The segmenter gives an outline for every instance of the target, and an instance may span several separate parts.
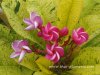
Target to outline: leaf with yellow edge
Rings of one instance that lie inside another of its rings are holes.
[[[57,6],[56,7],[57,11],[57,15],[58,19],[57,24],[59,27],[60,28],[64,28],[62,27],[66,26],[69,14],[70,8],[71,8],[72,0],[57,0],[56,3]]]
[[[39,57],[41,58],[37,59],[36,63],[41,70],[43,72],[47,74],[51,74],[53,73],[49,70],[49,66],[52,66],[53,64],[54,63],[44,57]]]
[[[72,30],[75,26],[79,20],[81,12],[82,12],[83,4],[83,0],[73,0],[71,9],[69,13],[68,22],[67,20],[67,25],[70,31],[72,31]]]
[[[80,16],[83,6],[83,0],[59,0],[57,3],[57,14],[58,20],[57,24],[59,27],[60,28],[65,27],[63,26],[68,26],[68,27],[71,31],[75,26],[79,20]]]

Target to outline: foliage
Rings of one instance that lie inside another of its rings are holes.
[[[35,53],[27,54],[22,62],[23,63],[17,64],[19,63],[15,62],[17,59],[15,61],[9,57],[12,51],[11,44],[14,40],[19,39],[26,39],[30,41],[32,43],[34,43],[42,48],[44,48],[44,42],[43,44],[42,40],[39,40],[36,34],[36,31],[32,31],[28,32],[24,30],[25,26],[27,26],[23,23],[23,19],[24,17],[28,17],[30,12],[34,11],[38,13],[42,18],[44,21],[44,25],[48,23],[46,22],[52,22],[52,23],[60,28],[64,27],[64,26],[68,27],[71,31],[75,28],[80,27],[80,26],[85,28],[85,29],[89,34],[89,38],[88,42],[81,46],[80,47],[78,51],[80,50],[79,54],[74,58],[71,64],[73,66],[87,66],[91,65],[95,67],[89,69],[83,68],[72,68],[72,69],[61,74],[62,75],[96,75],[100,74],[99,68],[100,68],[100,25],[100,0],[8,0],[2,0],[2,2],[0,2],[1,7],[3,11],[2,14],[3,14],[2,16],[0,12],[0,75],[53,75],[53,73],[49,68],[50,65],[52,65],[54,64],[50,61],[41,56],[40,56],[33,54]]]

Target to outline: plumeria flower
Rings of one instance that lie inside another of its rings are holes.
[[[24,22],[29,26],[24,29],[26,30],[33,30],[41,27],[43,23],[43,22],[40,16],[35,13],[36,12],[31,12],[30,14],[30,18],[26,18],[25,17]]]
[[[31,53],[32,51],[28,46],[28,42],[25,40],[17,40],[12,43],[12,47],[14,51],[11,55],[11,56],[9,57],[14,58],[19,56],[19,64],[21,62],[23,58],[26,53]]]
[[[60,59],[60,58],[64,56],[64,49],[56,44],[52,45],[48,44],[47,43],[46,48],[47,51],[46,58],[54,62],[55,63],[57,63]]]
[[[68,28],[64,27],[61,31],[60,29],[60,37],[63,37],[67,35],[68,33]]]
[[[45,40],[50,41],[57,41],[57,40],[59,37],[59,29],[56,27],[51,25],[51,23],[49,23],[44,27],[43,27],[41,32],[40,32],[37,34],[45,39]]]
[[[80,28],[82,27],[78,28],[77,30],[73,30],[72,37],[73,41],[77,44],[80,45],[88,40],[88,35],[84,30],[84,28]]]

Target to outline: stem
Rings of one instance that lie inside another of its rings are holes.
[[[69,65],[72,60],[71,59],[74,49],[78,46],[76,44],[74,47],[74,43],[72,43],[70,48],[69,49],[67,54],[65,58],[67,60],[65,62]]]
[[[31,47],[35,50],[32,51],[36,54],[46,54],[46,50],[41,50],[37,49],[33,46]]]

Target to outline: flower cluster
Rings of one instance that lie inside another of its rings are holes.
[[[70,41],[72,42],[73,44],[80,45],[88,40],[88,35],[85,31],[84,28],[81,27],[77,29],[73,30],[73,31],[71,36],[72,37],[67,40],[65,39],[64,38],[64,37],[67,38],[68,34],[68,29],[69,28],[65,27],[62,29],[60,29],[53,25],[49,22],[48,21],[47,25],[43,26],[43,22],[42,19],[37,13],[33,12],[30,14],[30,18],[26,18],[25,17],[24,22],[29,26],[24,29],[30,31],[28,30],[32,30],[37,29],[38,33],[37,35],[43,39],[46,43],[46,48],[44,49],[45,57],[50,60],[54,62],[55,63],[57,63],[60,59],[60,58],[65,56],[64,48],[66,47],[68,43],[70,43]],[[11,54],[11,58],[15,58],[15,57],[19,56],[19,62],[21,62],[23,58],[26,53],[31,53],[32,51],[34,52],[39,51],[37,52],[40,53],[42,52],[37,50],[40,50],[36,48],[35,47],[35,51],[33,48],[33,50],[29,48],[29,45],[27,41],[25,40],[17,40],[12,43],[12,47],[14,50],[15,51]],[[70,40],[69,42],[68,40],[69,40]],[[64,43],[61,43],[62,42]]]

